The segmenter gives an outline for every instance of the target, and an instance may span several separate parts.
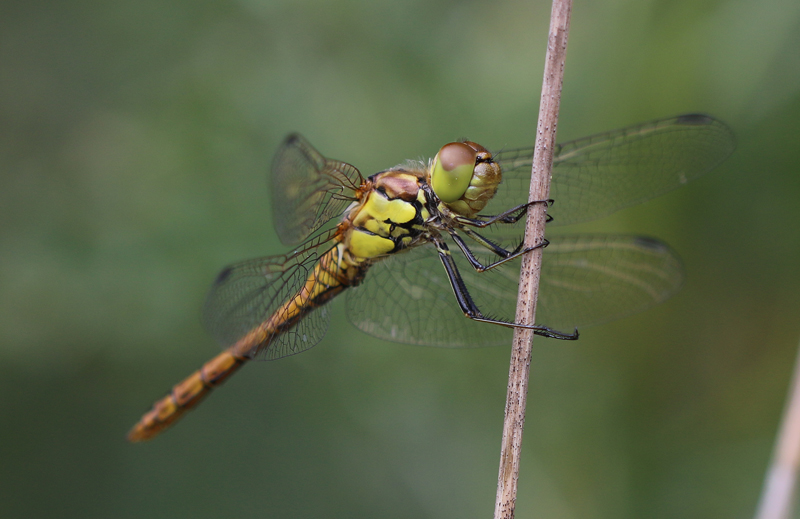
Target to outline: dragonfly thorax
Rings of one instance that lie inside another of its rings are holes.
[[[345,231],[345,245],[352,257],[364,261],[390,254],[411,246],[423,231],[423,224],[429,217],[423,184],[425,181],[417,173],[403,170],[389,170],[374,175],[367,180],[359,202],[351,207],[342,224]]]

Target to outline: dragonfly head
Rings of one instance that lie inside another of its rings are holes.
[[[430,184],[434,192],[440,200],[456,212],[466,216],[471,216],[483,209],[488,201],[493,197],[502,178],[499,165],[493,161],[491,153],[481,145],[470,141],[448,143],[443,146],[432,161],[430,168]]]

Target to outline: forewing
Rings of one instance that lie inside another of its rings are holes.
[[[222,270],[215,281],[205,303],[204,312],[204,322],[208,330],[223,348],[229,348],[276,312],[280,311],[284,303],[298,293],[311,274],[319,257],[331,248],[327,246],[332,232],[311,239],[295,252],[291,254],[254,259],[235,264]],[[323,307],[314,310],[304,317],[292,328],[268,338],[251,349],[249,357],[261,360],[272,360],[301,352],[314,346],[321,340],[327,330],[330,318],[328,309]]]
[[[617,235],[574,235],[560,238],[545,249],[536,322],[569,333],[576,326],[580,328],[606,322],[644,310],[665,300],[680,288],[683,278],[680,261],[673,251],[663,243],[647,238]],[[426,245],[377,264],[371,268],[363,285],[348,294],[348,315],[351,321],[364,332],[386,340],[423,345],[457,347],[508,344],[511,336],[509,328],[470,321],[461,312],[434,247]],[[514,318],[519,274],[519,261],[512,261],[480,274],[471,268],[460,253],[450,246],[470,294],[486,316],[509,321]]]
[[[294,245],[304,240],[331,219],[341,215],[346,207],[354,200],[353,191],[361,185],[362,178],[358,170],[347,163],[327,159],[311,146],[305,138],[298,134],[291,134],[284,141],[276,154],[272,168],[271,185],[273,217],[274,224],[281,242],[287,245]]]
[[[690,114],[648,123],[577,140],[558,145],[555,151],[550,197],[556,201],[548,213],[555,217],[551,225],[564,225],[597,219],[629,206],[637,204],[668,192],[710,171],[734,151],[735,143],[732,131],[723,123],[707,115]],[[497,195],[485,212],[491,214],[527,202],[533,148],[500,151],[495,157],[503,168],[503,181]]]

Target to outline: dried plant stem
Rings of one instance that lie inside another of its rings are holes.
[[[554,0],[552,10],[532,170],[529,201],[544,200],[548,198],[566,51],[572,0]],[[525,412],[531,354],[532,331],[516,327],[513,341],[502,442],[497,494],[494,519],[511,519],[514,515]],[[516,322],[526,324],[534,324],[543,249],[539,248],[523,256],[517,305]],[[529,209],[524,241],[526,247],[541,243],[544,238],[546,211],[546,204],[536,204]]]
[[[800,465],[800,351],[795,362],[792,384],[784,412],[781,426],[771,465],[769,468],[756,515],[756,519],[787,519],[793,516],[794,498],[796,491],[797,472]]]

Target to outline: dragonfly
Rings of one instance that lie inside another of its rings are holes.
[[[280,242],[294,249],[285,254],[249,260],[224,268],[215,279],[204,307],[204,323],[224,350],[178,384],[147,411],[127,435],[132,442],[150,439],[164,431],[249,360],[273,360],[304,351],[320,342],[332,318],[327,303],[346,290],[347,317],[358,329],[378,338],[404,343],[449,347],[464,347],[508,344],[513,327],[531,328],[536,335],[567,340],[578,339],[578,328],[610,321],[654,306],[672,296],[684,282],[681,262],[670,246],[649,237],[606,234],[568,235],[524,249],[521,239],[523,217],[532,203],[548,203],[548,226],[590,221],[664,194],[712,170],[735,150],[733,132],[721,121],[704,114],[685,114],[556,145],[549,201],[527,202],[533,148],[492,151],[468,140],[445,144],[428,162],[410,161],[364,178],[357,168],[347,163],[326,158],[298,134],[288,135],[277,151],[271,171],[273,220]],[[548,325],[522,325],[513,321],[519,275],[518,257],[545,245],[537,317]]]

